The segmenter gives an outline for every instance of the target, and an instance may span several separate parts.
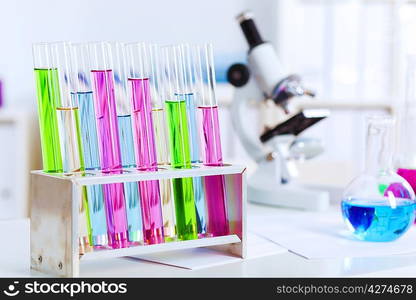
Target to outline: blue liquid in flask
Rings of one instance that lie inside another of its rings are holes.
[[[416,207],[413,200],[398,198],[393,198],[395,203],[391,203],[387,200],[378,200],[356,199],[343,200],[341,204],[344,221],[356,237],[361,240],[379,242],[386,242],[395,240],[404,234],[414,222]]]

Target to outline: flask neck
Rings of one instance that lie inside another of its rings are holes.
[[[366,158],[365,163],[365,173],[374,175],[388,172],[392,170],[394,147],[395,142],[393,133],[394,127],[394,119],[387,117],[369,118],[369,122],[367,132]]]

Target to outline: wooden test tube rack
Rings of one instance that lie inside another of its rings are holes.
[[[67,277],[79,277],[81,261],[96,259],[139,255],[174,250],[202,247],[210,247],[244,258],[246,250],[245,210],[246,202],[246,188],[245,167],[236,165],[226,165],[218,167],[209,167],[201,165],[196,165],[191,169],[178,169],[166,168],[151,172],[143,172],[133,169],[125,169],[122,174],[110,175],[87,171],[91,176],[85,176],[79,173],[64,174],[60,173],[46,173],[42,171],[32,171],[31,176],[31,268],[54,276]],[[224,175],[226,184],[227,198],[227,211],[229,220],[230,234],[226,236],[212,237],[207,237],[195,240],[167,242],[162,244],[133,246],[128,248],[114,249],[100,249],[80,255],[78,239],[79,235],[78,221],[80,200],[82,196],[82,187],[87,185],[118,183],[204,176],[213,176],[215,175]]]

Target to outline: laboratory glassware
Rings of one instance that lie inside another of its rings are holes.
[[[416,190],[416,137],[413,130],[416,128],[416,56],[410,55],[407,60],[406,89],[405,102],[403,106],[399,127],[400,137],[398,161],[396,163],[398,174],[407,180],[415,192]]]
[[[162,168],[170,166],[170,156],[168,146],[169,143],[165,110],[164,101],[162,97],[162,83],[160,46],[156,44],[149,44],[147,47],[148,53],[147,58],[149,62],[145,64],[147,65],[152,78],[149,78],[150,96],[152,104],[152,115],[155,138],[156,154],[158,167]],[[165,241],[172,241],[176,239],[176,226],[174,204],[171,185],[171,180],[167,179],[161,179],[159,183],[160,194],[162,203],[162,210],[164,233]]]
[[[415,219],[415,195],[409,183],[395,172],[392,165],[393,161],[394,131],[394,119],[386,116],[373,116],[368,119],[365,170],[349,184],[344,192],[341,208],[345,223],[354,236],[361,240],[383,242],[396,240],[406,232]]]
[[[183,59],[179,46],[175,45],[171,46],[166,46],[161,49],[162,54],[163,96],[165,101],[165,105],[169,137],[169,144],[171,160],[171,167],[181,169],[187,169],[191,168],[191,153],[189,139],[189,133],[185,99],[177,95],[185,94],[185,84],[182,70],[183,66]],[[194,195],[193,178],[178,178],[172,180],[173,194],[175,206],[177,236],[179,240],[190,240],[198,238],[198,233]]]
[[[71,44],[72,63],[74,75],[74,85],[75,89],[70,93],[73,98],[73,102],[78,102],[80,121],[80,129],[81,141],[84,159],[85,169],[88,173],[89,170],[100,170],[100,163],[96,122],[92,86],[90,75],[91,70],[89,53],[87,44]],[[93,246],[97,247],[106,246],[108,243],[107,232],[107,228],[103,189],[102,185],[91,185],[86,187],[86,197],[88,200],[88,209],[91,231],[91,238]]]
[[[135,43],[128,45],[129,64],[128,65],[129,72],[128,79],[133,119],[135,155],[138,169],[142,171],[156,171],[158,167],[157,162],[154,125],[152,115],[152,99],[156,79],[154,55],[157,55],[156,50],[150,45],[142,43]],[[159,184],[158,180],[139,181],[139,190],[142,212],[144,240],[146,244],[155,244],[164,242],[164,227],[162,215],[162,208]]]
[[[71,93],[75,88],[75,82],[72,67],[72,60],[70,48],[70,44],[66,42],[51,43],[52,55],[53,59],[56,60],[59,87],[60,103],[56,109],[58,121],[58,128],[63,167],[63,172],[78,172],[84,170],[84,166],[83,153],[81,141],[79,111],[77,98],[73,98]],[[80,253],[90,252],[92,243],[91,226],[89,215],[88,198],[85,186],[82,190],[79,206],[79,237]]]
[[[185,89],[183,94],[177,94],[176,96],[181,99],[185,99],[189,136],[190,149],[191,163],[201,163],[202,161],[200,155],[200,140],[197,119],[197,109],[199,101],[198,96],[201,96],[197,93],[196,74],[196,55],[199,48],[198,46],[191,46],[187,44],[181,44],[180,49],[183,59],[182,69],[184,81],[184,87]],[[201,177],[193,177],[194,196],[196,208],[198,231],[199,236],[204,236],[207,232],[207,220],[203,181]]]
[[[59,82],[57,65],[52,56],[52,48],[50,43],[39,43],[33,45],[33,51],[34,69],[37,97],[39,125],[42,154],[43,168],[44,172],[62,172],[63,170],[59,137],[58,124],[58,118],[56,112],[56,108],[60,106],[60,99]]]
[[[121,157],[122,168],[135,168],[136,164],[134,152],[134,143],[132,125],[132,112],[128,92],[126,50],[125,44],[118,42],[111,42],[110,47],[113,65],[114,87],[118,126],[120,143]],[[129,238],[129,242],[139,242],[143,241],[142,221],[142,217],[140,204],[140,200],[137,182],[126,182],[124,185],[124,193],[126,204]]]
[[[94,104],[98,136],[98,141],[101,167],[103,174],[122,174],[121,152],[119,140],[119,133],[115,100],[113,67],[111,51],[111,45],[107,42],[96,42],[88,44],[91,61],[91,76],[93,91]],[[128,247],[128,230],[126,209],[123,183],[103,184],[103,188],[106,210],[107,228],[109,241],[109,245],[114,248]]]
[[[198,115],[200,130],[202,160],[204,165],[209,166],[222,166],[223,162],[218,111],[218,103],[215,94],[215,71],[212,44],[205,44],[197,46],[195,61],[195,68],[196,80],[198,87],[198,98],[199,102],[198,109]],[[225,177],[221,175],[204,177],[205,192],[208,214],[208,234],[214,236],[228,235],[229,231],[229,227],[226,200],[226,192]]]
[[[84,170],[83,152],[81,146],[79,111],[77,99],[71,96],[71,93],[74,89],[74,81],[71,63],[70,44],[65,42],[51,43],[51,45],[53,56],[57,63],[57,68],[60,99],[60,104],[56,107],[56,111],[58,122],[58,128],[63,168],[63,172],[76,172]]]
[[[70,58],[68,51],[69,44],[64,42],[57,43],[48,43],[34,44],[33,51],[35,70],[35,76],[38,100],[38,110],[42,150],[43,162],[43,168],[45,172],[62,172],[79,171],[83,169],[82,153],[80,152],[79,129],[79,119],[77,113],[77,108],[72,101],[69,93],[71,84],[70,78],[71,72],[69,64]],[[81,253],[89,251],[91,243],[90,236],[90,227],[88,211],[87,198],[84,190],[80,198],[79,209],[79,244]]]

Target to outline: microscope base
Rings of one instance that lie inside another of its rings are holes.
[[[270,189],[266,189],[263,187],[258,187],[248,184],[248,199],[250,202],[268,205],[314,211],[325,211],[329,206],[330,201],[329,197],[329,193],[325,191],[313,190],[292,184],[282,185],[278,185]]]

